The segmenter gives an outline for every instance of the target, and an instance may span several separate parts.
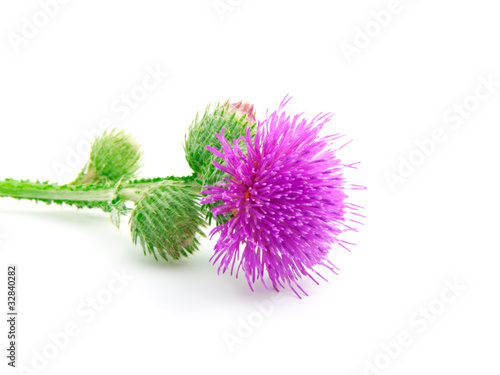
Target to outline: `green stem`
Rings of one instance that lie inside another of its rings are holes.
[[[114,185],[105,184],[99,185],[60,185],[43,182],[20,181],[8,179],[0,181],[0,197],[10,197],[18,199],[25,199],[53,203],[73,205],[79,207],[100,208],[108,211],[112,202],[121,201],[129,201],[136,202],[143,196],[145,192],[151,188],[161,184],[173,184],[183,180],[186,187],[198,193],[200,190],[200,185],[195,181],[196,175],[185,177],[173,177],[135,180],[124,183],[118,183]]]
[[[90,202],[103,201],[109,201],[113,199],[114,193],[114,187],[108,187],[106,188],[102,187],[91,189],[83,189],[79,186],[60,185],[36,182],[8,180],[0,181],[0,197],[10,197],[20,199],[31,199],[45,201],[86,201]]]
[[[192,175],[185,177],[179,177],[171,176],[164,178],[146,179],[130,181],[122,185],[117,194],[118,197],[123,200],[137,202],[144,194],[149,189],[161,184],[162,185],[176,184],[180,181],[183,181],[185,187],[192,190],[197,194],[201,191],[201,186],[196,181],[196,175]]]

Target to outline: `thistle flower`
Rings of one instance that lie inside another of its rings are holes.
[[[356,186],[348,186],[342,174],[342,168],[355,165],[343,165],[336,155],[337,150],[331,147],[334,141],[343,136],[337,134],[324,137],[319,137],[319,131],[331,118],[331,114],[320,114],[309,122],[300,115],[287,116],[283,109],[289,99],[285,98],[277,111],[273,112],[264,122],[259,122],[253,143],[249,128],[244,136],[230,143],[226,140],[224,130],[217,136],[221,145],[221,150],[208,146],[209,150],[223,162],[213,164],[229,176],[215,186],[206,186],[203,192],[202,205],[222,200],[222,204],[211,209],[214,215],[221,215],[231,218],[212,230],[210,236],[220,233],[212,259],[214,264],[220,261],[219,271],[226,272],[230,267],[232,275],[237,262],[236,278],[241,267],[251,289],[256,280],[260,279],[267,289],[264,277],[266,271],[274,289],[279,290],[287,285],[300,297],[294,286],[307,295],[297,282],[302,276],[307,276],[317,283],[313,275],[323,278],[314,268],[321,265],[336,273],[336,267],[326,258],[330,249],[335,244],[345,247],[346,242],[338,238],[343,230],[356,230],[346,224],[346,214],[357,210],[358,206],[347,204],[345,190]]]
[[[341,164],[330,146],[340,135],[319,138],[319,131],[331,118],[330,114],[319,115],[309,122],[297,115],[292,118],[284,113],[283,108],[288,101],[286,97],[277,111],[268,116],[264,122],[256,124],[254,106],[243,102],[216,105],[213,111],[207,110],[201,119],[197,116],[188,131],[184,144],[186,159],[193,170],[190,176],[133,179],[140,166],[142,151],[133,137],[121,131],[106,132],[93,143],[88,163],[73,183],[62,185],[46,182],[6,179],[0,182],[0,197],[32,200],[49,204],[70,205],[79,208],[98,208],[110,214],[112,222],[118,226],[121,216],[132,213],[129,221],[133,242],[142,244],[145,253],[160,258],[178,260],[196,251],[206,223],[204,215],[209,223],[213,216],[218,226],[210,234],[221,233],[215,249],[214,263],[220,261],[219,271],[226,272],[230,266],[233,273],[236,262],[240,261],[236,273],[242,268],[251,289],[256,280],[260,279],[266,285],[264,279],[266,272],[276,290],[288,284],[300,298],[294,287],[305,293],[297,283],[302,276],[321,276],[314,268],[321,265],[335,272],[336,267],[327,260],[329,248],[336,244],[345,247],[346,242],[337,237],[343,230],[356,230],[347,225],[347,214],[356,212],[358,206],[347,204],[345,189],[357,187],[347,185],[341,169],[354,166]],[[204,196],[200,205],[200,194]]]

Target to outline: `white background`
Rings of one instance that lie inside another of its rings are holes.
[[[365,207],[365,226],[349,239],[357,243],[351,253],[339,248],[332,249],[331,259],[340,269],[339,277],[323,271],[329,283],[302,282],[311,296],[299,300],[289,290],[281,293],[280,304],[268,303],[277,294],[260,286],[252,294],[244,279],[218,275],[209,261],[214,243],[205,239],[203,249],[190,259],[178,264],[156,262],[131,243],[126,219],[119,232],[104,213],[0,199],[1,312],[6,309],[6,264],[15,262],[19,270],[18,365],[31,366],[36,352],[50,351],[50,334],[60,332],[72,321],[80,331],[38,374],[137,374],[141,373],[298,374],[499,374],[499,219],[498,150],[500,87],[479,88],[481,99],[473,99],[481,79],[500,82],[499,8],[493,0],[458,1],[402,0],[383,28],[373,23],[376,16],[392,9],[388,1],[221,1],[231,8],[219,16],[212,1],[96,1],[90,0],[65,3],[15,51],[13,33],[22,38],[25,19],[44,23],[39,1],[2,2],[0,6],[0,178],[23,178],[69,182],[86,160],[71,153],[86,142],[84,131],[95,132],[103,118],[135,135],[145,150],[143,177],[190,174],[182,149],[183,135],[196,112],[217,101],[244,100],[255,103],[259,120],[265,119],[266,109],[275,110],[287,92],[293,97],[286,110],[312,117],[322,111],[336,113],[326,132],[345,134],[355,141],[341,151],[343,161],[362,161],[358,170],[348,174],[350,181],[369,188],[352,194],[352,201]],[[401,158],[418,157],[416,141],[430,138],[437,128],[444,130],[446,139],[393,191],[386,180],[387,172],[397,173]],[[147,75],[148,67],[170,73],[127,116],[112,109],[117,99],[135,89]],[[77,311],[89,298],[103,292],[113,278],[113,270],[134,277],[90,323]],[[395,341],[405,331],[411,343],[388,358],[382,346]],[[0,373],[18,373],[6,366],[7,325],[2,323]],[[223,337],[235,336],[249,320],[255,327],[238,343],[229,347]],[[442,117],[465,102],[470,110],[454,122]],[[452,301],[446,282],[466,286]],[[359,31],[368,28],[372,36],[363,48]],[[271,312],[262,319],[256,303],[264,303]],[[347,59],[343,42],[359,49]],[[430,305],[436,314],[424,319],[419,314]],[[63,165],[69,167],[62,176],[54,167]]]

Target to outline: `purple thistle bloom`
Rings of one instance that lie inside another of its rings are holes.
[[[337,268],[326,258],[332,246],[337,244],[345,248],[346,242],[337,238],[344,230],[357,230],[346,224],[346,213],[362,216],[354,212],[360,207],[346,202],[345,189],[359,187],[355,185],[347,186],[342,174],[342,168],[355,166],[342,164],[335,154],[343,146],[333,149],[332,142],[343,136],[336,134],[320,138],[319,133],[325,123],[331,120],[331,114],[320,114],[309,122],[300,115],[288,116],[282,109],[291,98],[285,98],[277,111],[273,112],[264,122],[259,122],[253,143],[249,128],[246,132],[246,136],[234,141],[232,146],[224,137],[224,128],[218,137],[222,147],[220,151],[212,147],[207,147],[212,153],[224,161],[223,165],[214,161],[215,166],[229,175],[218,186],[206,187],[201,194],[207,194],[201,199],[203,204],[219,201],[224,202],[212,210],[214,215],[230,215],[231,219],[213,229],[210,234],[221,233],[215,248],[214,263],[220,261],[219,271],[225,272],[230,268],[233,275],[235,264],[239,260],[236,278],[241,266],[252,291],[252,285],[259,278],[267,289],[264,277],[265,270],[275,290],[288,284],[300,299],[294,285],[307,296],[307,293],[296,283],[302,276],[308,276],[318,284],[313,275],[323,278],[314,268],[321,265],[336,273]],[[243,140],[246,147],[241,149],[239,143]]]

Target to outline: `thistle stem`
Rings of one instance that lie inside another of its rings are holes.
[[[102,187],[90,189],[83,189],[80,187],[65,185],[60,185],[37,182],[9,180],[0,181],[0,197],[10,197],[20,199],[27,199],[55,201],[87,201],[91,202],[98,201],[108,201],[113,199],[114,193],[114,187],[108,187],[106,188]]]
[[[7,179],[0,182],[0,197],[10,197],[18,199],[24,199],[40,201],[48,203],[65,203],[71,205],[90,207],[98,207],[102,208],[102,204],[118,200],[137,202],[144,194],[149,189],[160,184],[172,184],[180,181],[184,181],[185,187],[199,193],[200,187],[195,181],[195,176],[181,177],[172,177],[139,180],[135,180],[121,184],[111,185],[104,184],[100,185],[60,185],[43,182],[22,181]]]
[[[166,185],[175,184],[182,180],[184,183],[185,188],[189,189],[197,194],[201,191],[201,187],[195,180],[194,176],[184,177],[179,178],[171,176],[173,177],[162,178],[151,180],[144,180],[132,181],[122,185],[121,189],[117,193],[117,195],[120,199],[128,201],[137,202],[144,194],[149,189],[158,185]]]

